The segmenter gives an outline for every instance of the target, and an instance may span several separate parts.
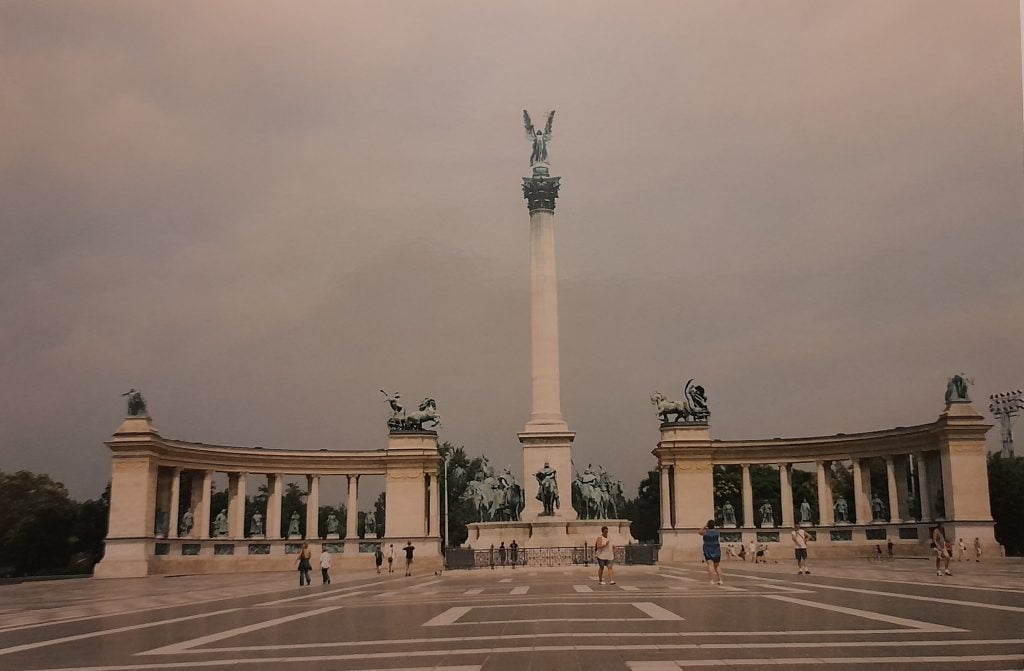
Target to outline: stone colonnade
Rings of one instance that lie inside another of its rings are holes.
[[[807,438],[740,441],[711,440],[708,424],[690,423],[664,424],[655,454],[660,468],[662,560],[699,558],[701,541],[696,531],[714,516],[722,523],[722,509],[716,509],[713,471],[716,464],[741,468],[740,505],[735,507],[736,524],[722,526],[723,543],[775,542],[791,547],[788,532],[797,526],[808,527],[817,556],[860,556],[891,540],[903,555],[927,553],[931,528],[937,520],[946,524],[947,537],[964,538],[969,545],[977,536],[987,548],[996,548],[988,496],[985,435],[990,427],[968,402],[951,402],[935,423],[872,432]],[[751,469],[755,465],[769,465],[778,469],[781,511],[773,509],[773,518],[765,521],[754,498]],[[794,463],[812,466],[817,488],[817,516],[802,514],[793,498],[792,471]],[[839,502],[833,493],[831,465],[835,461],[850,462],[853,482],[852,501]],[[884,478],[871,479],[870,461],[884,462]],[[889,504],[881,506],[883,491]]]
[[[416,546],[417,565],[432,568],[440,565],[440,511],[439,458],[436,432],[391,432],[387,449],[362,451],[284,450],[209,445],[164,439],[147,417],[129,417],[107,443],[112,453],[111,509],[105,556],[95,569],[95,577],[123,577],[156,574],[278,570],[293,569],[303,542],[309,542],[318,554],[321,544],[340,556],[334,560],[345,566],[372,566],[374,543],[394,544],[397,552],[408,540]],[[364,539],[357,538],[359,478],[365,475],[384,475],[386,496],[383,538],[368,531]],[[339,530],[320,529],[320,478],[327,476],[347,476],[347,523],[343,540]],[[288,533],[289,521],[281,518],[286,476],[306,476],[305,534]],[[266,476],[267,501],[261,526],[244,514],[249,476]],[[224,517],[210,529],[220,511],[211,510],[214,473],[228,474],[228,501]],[[191,498],[185,506],[180,498],[186,478]],[[182,526],[181,510],[192,517],[191,525]]]

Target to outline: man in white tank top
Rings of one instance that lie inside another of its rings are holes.
[[[950,552],[948,548],[943,525],[939,523],[932,532],[932,544],[934,549],[936,560],[935,564],[937,575],[941,577],[944,573],[948,577],[952,575],[949,570],[950,558]],[[944,572],[940,569],[940,565],[944,560]]]

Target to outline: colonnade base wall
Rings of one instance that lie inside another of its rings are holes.
[[[878,545],[886,557],[891,540],[894,556],[931,556],[931,532],[940,521],[949,540],[963,539],[970,553],[977,537],[986,556],[1002,556],[1002,549],[996,542],[989,500],[985,436],[990,427],[968,401],[953,401],[934,423],[872,432],[807,438],[734,441],[711,439],[707,423],[668,423],[661,426],[661,439],[654,453],[658,459],[661,482],[661,562],[682,562],[702,559],[702,539],[698,532],[710,518],[718,519],[724,554],[730,544],[738,555],[741,545],[766,544],[770,560],[794,558],[791,532],[799,526],[809,531],[809,556],[823,558],[874,557]],[[770,465],[778,469],[781,510],[766,524],[753,492],[750,470],[752,465]],[[716,507],[714,473],[716,464],[742,468],[742,488],[735,506],[735,520],[723,523],[721,507]],[[793,500],[792,476],[794,464],[806,464],[816,472],[817,497],[813,519],[805,519]],[[853,481],[852,501],[839,503],[833,496],[832,461],[849,463]],[[871,478],[870,460],[884,461],[886,478]],[[881,491],[887,500],[884,508],[877,503]]]
[[[96,578],[133,577],[152,575],[275,571],[295,570],[303,543],[308,543],[316,560],[324,547],[332,553],[332,566],[342,569],[373,568],[375,547],[382,546],[387,553],[393,543],[396,562],[404,564],[403,548],[409,541],[416,547],[414,565],[418,571],[432,571],[442,568],[440,529],[437,433],[430,431],[390,433],[386,450],[285,450],[211,445],[164,439],[148,417],[129,417],[106,444],[112,452],[111,506],[105,554],[93,573]],[[358,484],[362,475],[383,475],[386,495],[383,537],[358,538]],[[320,477],[346,475],[348,483],[347,522],[343,537],[339,529],[319,529]],[[286,476],[305,476],[307,483],[304,535],[282,533],[282,495]],[[249,475],[267,476],[267,502],[257,534],[245,517],[246,483]],[[228,502],[221,529],[211,529],[211,505],[213,478],[217,471],[228,475]],[[187,504],[180,500],[183,478],[191,478],[191,498]],[[193,524],[183,524],[178,512],[185,508]]]

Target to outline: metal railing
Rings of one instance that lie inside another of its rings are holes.
[[[449,569],[456,569],[516,567],[550,567],[580,565],[590,565],[595,563],[595,547],[590,544],[576,547],[558,547],[540,548],[532,547],[476,549],[472,548],[447,548],[445,556],[445,566]],[[615,561],[621,564],[653,564],[657,562],[658,545],[630,545],[614,547]]]

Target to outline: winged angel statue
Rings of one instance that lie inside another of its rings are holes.
[[[555,113],[553,110],[548,113],[545,127],[543,131],[537,130],[534,127],[530,115],[525,109],[523,112],[524,124],[527,139],[532,143],[532,150],[530,160],[530,164],[534,171],[538,172],[537,168],[545,168],[539,172],[546,172],[546,167],[549,163],[547,146],[551,139],[552,135],[552,124]]]

